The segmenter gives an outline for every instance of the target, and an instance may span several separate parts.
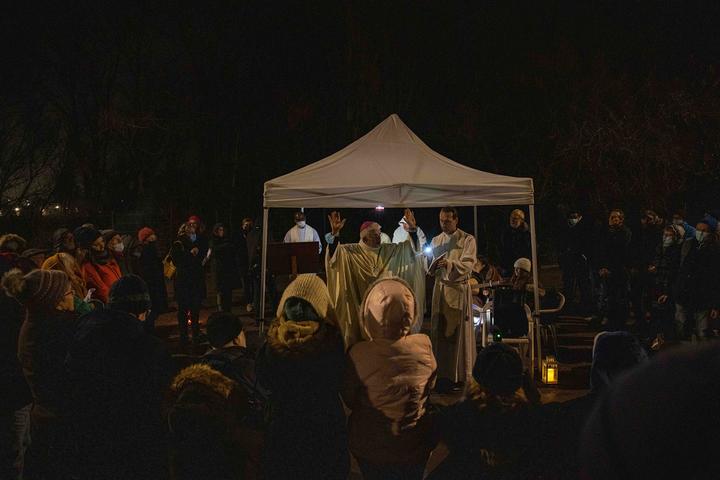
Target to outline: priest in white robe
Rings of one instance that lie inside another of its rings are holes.
[[[295,224],[286,234],[284,238],[284,243],[308,242],[312,242],[314,241],[318,243],[319,253],[322,253],[322,244],[318,232],[311,226],[307,225],[304,213],[302,212],[296,212],[294,216]]]
[[[423,253],[415,248],[417,239],[415,218],[410,210],[406,209],[405,214],[409,227],[410,235],[409,240],[400,244],[381,243],[381,226],[374,222],[364,222],[361,227],[359,243],[339,244],[338,237],[345,223],[338,212],[332,212],[328,218],[332,231],[326,235],[328,246],[326,253],[326,263],[327,283],[347,349],[360,339],[359,321],[362,302],[367,289],[375,280],[388,276],[398,276],[409,284],[415,294],[420,319],[424,311],[425,276],[426,272]],[[422,326],[418,324],[415,328],[419,330]]]
[[[398,226],[399,225],[393,234],[392,243],[401,243],[407,240],[409,236],[408,227],[409,229],[405,216],[398,222]],[[427,242],[427,238],[425,234],[419,226],[417,229],[418,245],[417,243],[416,247],[418,251],[422,250]]]
[[[432,302],[431,336],[434,352],[438,365],[437,375],[439,380],[443,379],[458,387],[470,378],[476,355],[475,336],[472,309],[471,291],[468,281],[471,276],[476,259],[476,242],[473,236],[457,228],[458,220],[458,211],[453,207],[444,207],[439,216],[442,233],[431,240],[434,259],[430,267],[429,274],[435,278]]]

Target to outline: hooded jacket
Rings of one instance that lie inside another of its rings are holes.
[[[271,391],[270,403],[271,407],[266,446],[266,477],[276,479],[304,478],[312,471],[315,479],[346,479],[349,471],[346,419],[339,393],[344,365],[344,349],[327,288],[321,279],[311,273],[298,276],[286,289],[279,303],[277,314],[267,333],[267,340],[259,352],[256,367],[258,381]],[[289,320],[285,315],[285,303],[291,298],[299,298],[309,303],[319,318],[315,321]]]
[[[350,449],[356,457],[375,464],[404,465],[424,463],[433,447],[430,438],[429,418],[425,414],[429,393],[434,385],[437,366],[429,336],[422,334],[410,334],[412,326],[418,321],[415,308],[415,297],[410,287],[401,279],[385,279],[376,282],[367,290],[363,304],[360,327],[363,340],[352,347],[348,354],[348,361],[343,390],[343,398],[352,412],[349,422]]]

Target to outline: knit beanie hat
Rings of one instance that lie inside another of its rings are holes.
[[[46,254],[49,252],[45,249],[35,248],[31,248],[23,251],[21,255],[22,257],[27,258],[33,257],[33,256],[41,254]]]
[[[238,336],[242,331],[242,325],[237,316],[227,312],[215,312],[208,317],[206,329],[208,338],[210,345],[216,348],[220,348]]]
[[[155,234],[154,230],[148,227],[142,227],[138,232],[138,240],[142,243],[144,243],[150,236]]]
[[[102,236],[101,232],[91,227],[82,226],[73,231],[75,238],[78,247],[83,248],[89,248],[98,238]]]
[[[105,240],[106,244],[114,237],[120,233],[115,230],[111,229],[103,229],[105,230],[100,230],[100,234],[101,233],[104,240]]]
[[[151,308],[151,300],[146,282],[140,277],[134,274],[130,274],[120,278],[112,284],[109,293],[108,308],[122,311],[137,315],[147,311]]]
[[[381,229],[380,225],[376,222],[370,221],[366,221],[361,224],[360,231],[360,238],[363,239],[366,231],[371,228],[376,228]]]
[[[200,224],[201,222],[201,221],[200,217],[196,215],[193,215],[188,218],[187,223],[193,223]]]
[[[492,343],[478,354],[472,373],[474,379],[486,390],[490,393],[498,395],[510,395],[522,386],[523,366],[521,358],[515,349],[506,344],[500,343]]]
[[[6,234],[1,236],[0,237],[0,252],[11,252],[19,254],[25,249],[27,244],[26,240],[22,237],[18,235],[14,234]]]
[[[717,230],[718,224],[718,220],[716,219],[712,216],[708,214],[707,214],[697,223],[703,223],[707,225],[710,229],[711,232],[715,232]]]
[[[522,257],[524,258],[518,258],[515,262],[513,266],[515,268],[519,268],[527,272],[531,272],[532,268],[532,264],[530,260],[529,259]]]
[[[52,235],[52,243],[54,250],[60,247],[68,234],[71,233],[68,228],[59,228],[54,231]]]
[[[64,272],[53,270],[34,270],[27,274],[23,274],[19,269],[13,269],[4,275],[1,283],[7,294],[15,298],[22,304],[29,308],[47,310],[55,308],[63,298],[70,284],[68,276]]]
[[[335,315],[331,303],[327,286],[319,277],[314,274],[302,274],[297,276],[295,280],[288,285],[283,294],[279,303],[276,315],[278,319],[285,320],[284,309],[287,300],[294,297],[304,300],[312,306],[319,318],[328,323],[336,324]]]

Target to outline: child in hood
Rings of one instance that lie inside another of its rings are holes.
[[[350,349],[342,397],[352,412],[349,421],[349,441],[351,452],[357,458],[365,479],[388,478],[421,479],[428,458],[433,446],[426,408],[429,392],[434,386],[437,366],[429,337],[424,334],[411,334],[412,327],[418,321],[415,296],[407,283],[395,277],[378,281],[369,287],[362,306],[360,327],[362,340]]]

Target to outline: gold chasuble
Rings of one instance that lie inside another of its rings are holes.
[[[360,339],[359,321],[361,304],[367,288],[377,279],[389,276],[396,276],[402,278],[411,286],[416,298],[419,319],[423,318],[425,297],[425,279],[426,271],[424,255],[420,252],[416,251],[410,238],[399,244],[382,244],[377,248],[371,248],[362,242],[351,244],[339,244],[332,257],[329,256],[330,248],[326,253],[327,284],[347,349]],[[421,327],[422,319],[414,327],[413,333],[417,333]]]

